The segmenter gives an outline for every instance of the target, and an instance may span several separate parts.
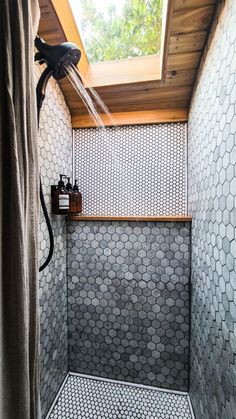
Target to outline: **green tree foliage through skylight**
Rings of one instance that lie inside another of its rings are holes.
[[[156,54],[160,52],[162,17],[162,0],[81,0],[81,7],[79,19],[80,23],[80,30],[83,40],[88,58],[90,62],[100,62],[112,60]]]

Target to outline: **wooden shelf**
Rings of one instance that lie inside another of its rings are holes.
[[[101,118],[105,126],[113,126],[114,124],[118,126],[133,125],[149,124],[158,123],[181,122],[186,122],[188,119],[188,113],[187,109],[170,109],[166,110],[160,109],[155,110],[142,111],[130,112],[119,112],[111,113],[110,118],[104,114],[100,114],[100,118]],[[87,128],[96,127],[96,124],[91,116],[84,114],[85,115],[73,116],[72,114],[72,126],[74,129],[79,128]]]
[[[147,216],[117,216],[97,215],[70,215],[72,216],[67,216],[67,220],[72,221],[96,220],[97,221],[101,220],[102,221],[145,221],[166,222],[191,222],[192,218],[192,217],[188,215],[172,216],[157,216],[159,215],[151,216],[153,215]]]

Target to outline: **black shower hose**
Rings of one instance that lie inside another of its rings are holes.
[[[40,272],[44,270],[44,269],[49,263],[52,257],[54,249],[54,244],[53,233],[51,224],[47,209],[44,197],[42,186],[41,177],[40,179],[40,199],[41,205],[46,223],[48,231],[49,236],[49,240],[50,244],[49,251],[48,255],[44,263],[40,266],[39,271]]]
[[[44,263],[40,266],[39,271],[40,272],[44,270],[45,268],[49,263],[52,257],[54,249],[54,241],[52,228],[45,201],[42,187],[41,176],[40,178],[40,201],[47,227],[49,236],[49,250],[48,255]],[[42,106],[43,100],[44,102],[46,88],[48,81],[51,76],[53,72],[49,67],[45,68],[45,69],[41,75],[36,88],[37,100],[37,105],[38,127],[39,125],[40,111]]]

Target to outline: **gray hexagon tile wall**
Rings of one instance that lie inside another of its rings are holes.
[[[47,87],[46,97],[41,113],[39,139],[39,163],[46,204],[49,212],[54,234],[55,249],[51,264],[40,274],[40,297],[41,319],[41,396],[42,418],[48,410],[68,370],[67,312],[67,289],[66,256],[67,252],[66,223],[65,218],[51,214],[50,195],[50,184],[56,184],[60,173],[71,174],[72,166],[72,134],[70,114],[62,94],[55,80],[51,79]],[[45,221],[41,213],[39,245],[40,261],[44,260],[48,253],[49,242]],[[40,69],[36,67],[36,80],[40,74]]]
[[[227,0],[219,17],[198,82],[189,117],[189,205],[193,215],[192,230],[192,295],[191,360],[191,379],[190,394],[197,419],[235,419],[236,415],[236,206],[236,56],[236,0]]]
[[[189,288],[190,266],[190,223],[119,222],[82,221],[68,224],[68,314],[69,348],[69,370],[87,374],[179,390],[188,391],[189,352]]]

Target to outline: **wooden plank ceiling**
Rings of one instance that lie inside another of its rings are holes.
[[[176,110],[176,117],[173,115],[173,120],[181,120],[186,119],[194,83],[195,76],[203,49],[206,42],[214,13],[217,0],[171,0],[169,23],[169,32],[167,42],[165,72],[165,78],[162,80],[105,86],[96,87],[96,90],[112,113],[121,115],[125,113],[135,115],[137,124],[137,111],[148,116],[148,111],[152,111],[151,116],[155,114],[158,122],[158,109],[164,112],[169,109]],[[65,35],[50,0],[40,0],[41,16],[39,35],[48,43],[54,44],[66,41]],[[77,94],[66,78],[59,82],[71,113],[74,127],[89,125],[87,111]],[[178,110],[181,115],[178,119]],[[128,119],[126,116],[126,124]]]

